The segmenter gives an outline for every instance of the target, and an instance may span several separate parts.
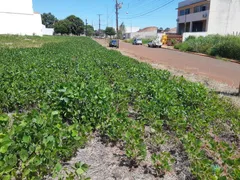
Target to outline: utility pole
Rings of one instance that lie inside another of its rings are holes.
[[[117,38],[118,36],[118,15],[119,15],[118,11],[119,7],[118,0],[116,0],[116,6],[115,4],[116,8],[116,28]]]
[[[123,3],[118,3],[118,0],[116,0],[116,6],[115,4],[116,8],[115,6],[116,10],[116,31],[118,39],[119,37],[118,38],[119,34],[118,31],[119,33],[119,28],[118,24],[120,23],[118,21],[119,17],[118,19],[119,12],[118,12],[120,8],[121,10]]]
[[[100,35],[101,27],[101,15],[103,14],[98,14],[99,18],[99,33]]]
[[[86,18],[86,29],[85,34],[87,37],[87,29],[88,23]]]

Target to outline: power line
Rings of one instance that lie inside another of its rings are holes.
[[[144,13],[151,11],[151,10],[157,8],[155,7],[161,6],[161,5],[167,3],[165,2],[170,1],[168,0],[163,1],[161,0],[161,2],[163,2],[159,5],[160,4],[156,4],[155,5],[156,1],[160,1],[160,0],[154,0],[149,3],[148,1],[148,4],[146,4],[144,3],[139,5],[138,7],[143,6],[144,6],[144,8],[145,10],[141,12],[139,12],[135,14],[130,14],[128,10],[127,13],[126,13],[128,17],[124,17],[126,18],[130,18],[129,16],[133,17],[141,15]],[[142,7],[141,9],[143,9]],[[135,8],[136,10],[136,7]],[[131,10],[130,11],[131,13]]]
[[[109,16],[110,20],[113,16],[115,11],[115,7],[111,13],[110,12],[111,15]]]
[[[146,10],[146,11],[131,15],[133,17],[124,17],[121,19],[125,19],[123,18],[128,19],[132,19],[132,18],[144,16],[151,13],[156,11],[173,2],[174,1],[176,0],[165,0],[165,2],[164,2],[156,8],[156,4],[153,8],[154,9]]]
[[[133,1],[129,3],[128,4],[128,8],[132,6],[136,7],[137,4],[138,6],[143,4],[145,4],[143,3],[147,1],[143,0],[139,2],[135,2],[134,4],[134,1]]]
[[[163,5],[160,6],[154,9],[142,14],[127,18],[119,18],[122,19],[132,19],[147,15],[148,14],[149,14],[158,10],[166,6],[175,1],[176,0],[172,0],[168,2]]]
[[[134,6],[129,6],[128,9],[133,9],[134,8],[135,9],[143,6],[146,7],[149,5],[153,5],[155,1],[160,1],[158,0],[153,0],[150,2],[148,1],[146,5],[146,1],[142,1],[135,4],[137,5],[134,4]],[[141,2],[142,2],[142,3],[141,4]]]

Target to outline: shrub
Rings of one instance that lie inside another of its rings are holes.
[[[192,47],[187,43],[182,43],[184,44],[180,44],[179,48],[180,50],[185,52],[188,51],[193,51]]]
[[[181,45],[181,43],[178,43],[174,45],[175,50],[176,49],[179,49]]]
[[[128,43],[132,43],[133,41],[133,39],[125,39],[124,42]]]
[[[180,50],[183,51],[190,51],[207,54],[213,56],[219,56],[227,58],[235,59],[240,60],[240,37],[231,35],[226,36],[216,35],[208,35],[210,36],[202,37],[198,37],[198,38],[191,36],[188,37],[185,42],[176,45],[175,48]]]
[[[144,44],[148,44],[150,42],[154,39],[156,39],[154,38],[152,39],[142,39],[142,43]]]
[[[196,38],[195,36],[190,36],[186,38],[186,41],[193,39],[197,39]]]

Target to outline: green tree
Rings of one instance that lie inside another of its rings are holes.
[[[71,33],[70,29],[71,25],[71,22],[65,19],[66,20],[61,20],[55,23],[54,26],[54,32],[57,34],[69,34]]]
[[[87,34],[85,35],[90,36],[91,36],[95,33],[94,30],[93,26],[89,25],[88,24],[86,28],[87,30]]]
[[[163,28],[161,26],[158,30],[159,32],[163,32]]]
[[[43,24],[48,28],[53,28],[55,23],[59,20],[52,14],[50,13],[44,13],[40,16],[42,16],[42,24]]]
[[[167,28],[163,31],[165,32],[169,32],[170,30],[170,28]]]
[[[116,34],[116,32],[114,28],[112,27],[106,27],[105,32],[106,35],[111,36],[117,35]]]
[[[84,33],[84,23],[80,18],[75,16],[76,15],[71,15],[67,17],[66,20],[68,20],[70,23],[70,33],[74,34],[75,35],[79,35]]]

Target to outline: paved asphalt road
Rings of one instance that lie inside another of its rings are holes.
[[[222,82],[234,87],[238,87],[240,82],[240,64],[225,61],[207,57],[176,51],[166,49],[156,48],[149,48],[145,46],[138,46],[123,42],[120,42],[120,50],[128,53],[133,54],[141,58],[147,59],[150,63],[161,64],[182,70],[186,72],[202,75],[208,77],[217,81]]]

